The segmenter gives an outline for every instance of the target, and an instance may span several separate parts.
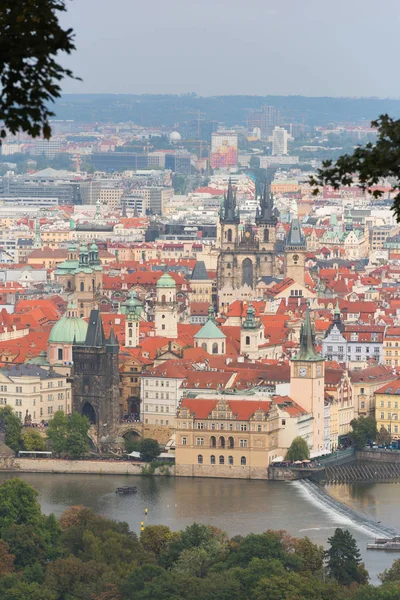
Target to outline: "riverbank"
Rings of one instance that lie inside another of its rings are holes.
[[[113,460],[74,460],[51,458],[40,458],[42,459],[12,457],[0,460],[0,472],[29,473],[80,474],[93,474],[97,475],[101,474],[114,475],[134,475],[138,476],[143,474],[142,470],[148,464],[131,461]],[[172,465],[167,467],[170,475],[174,475],[174,466]],[[156,475],[162,474],[157,470],[153,473]]]

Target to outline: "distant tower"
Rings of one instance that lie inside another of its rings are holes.
[[[40,230],[40,222],[38,218],[36,218],[35,221],[35,232],[33,244],[33,248],[38,249],[42,248],[42,242]]]
[[[84,342],[73,346],[72,392],[73,404],[73,410],[88,417],[92,425],[96,428],[97,436],[99,441],[106,436],[113,434],[119,422],[120,416],[119,371],[119,346],[112,330],[109,339],[105,337],[99,310],[91,310],[86,337]]]
[[[190,297],[190,302],[206,302],[211,305],[212,301],[212,282],[209,277],[204,261],[196,261],[196,263],[191,276],[190,283],[191,290]]]
[[[132,291],[129,299],[126,316],[125,329],[125,347],[137,347],[139,342],[139,318],[137,312],[137,304],[134,292]]]
[[[290,397],[313,416],[313,450],[324,449],[324,360],[322,356],[318,354],[315,348],[315,334],[311,323],[309,307],[307,306],[304,323],[301,328],[300,339],[300,348],[298,353],[290,362]]]
[[[305,281],[305,268],[306,246],[305,240],[302,234],[301,228],[299,220],[296,218],[292,220],[290,231],[285,243],[285,276],[293,279],[297,283],[304,285]]]
[[[259,358],[259,346],[263,344],[264,338],[263,326],[260,320],[256,319],[254,306],[250,300],[246,314],[246,318],[241,327],[240,348],[240,354],[247,357],[252,360],[255,360]]]
[[[127,217],[126,203],[126,199],[124,196],[121,200],[122,208],[122,217],[125,218]]]
[[[176,295],[176,284],[174,280],[169,274],[166,273],[161,276],[156,285],[155,325],[155,335],[175,339],[178,337],[177,323],[178,325],[178,315]]]

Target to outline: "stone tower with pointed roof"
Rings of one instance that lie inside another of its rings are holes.
[[[88,417],[95,429],[98,441],[113,435],[119,423],[120,415],[119,370],[119,346],[112,329],[109,339],[105,336],[100,312],[96,310],[91,310],[85,341],[73,345],[72,394],[72,400],[73,410]]]
[[[219,254],[217,268],[217,285],[219,290],[225,287],[234,290],[235,299],[246,298],[251,290],[255,290],[257,283],[261,277],[273,276],[275,272],[275,256],[274,252],[276,239],[275,231],[277,220],[274,212],[272,198],[268,182],[265,184],[263,192],[260,197],[255,224],[248,223],[244,226],[240,224],[239,214],[236,201],[236,196],[230,179],[220,214]]]
[[[285,276],[293,279],[297,283],[304,285],[305,281],[305,267],[306,247],[306,243],[302,232],[300,223],[298,219],[294,218],[291,223],[290,230],[285,243]]]
[[[300,335],[300,347],[298,353],[290,362],[290,397],[308,412],[312,414],[313,420],[313,450],[320,450],[324,448],[324,360],[315,347],[315,338],[314,329],[311,321],[309,307],[307,306],[304,322],[302,325]]]
[[[212,282],[209,277],[205,265],[204,261],[196,261],[196,263],[191,276],[190,283],[190,302],[207,302],[208,304],[212,304]]]

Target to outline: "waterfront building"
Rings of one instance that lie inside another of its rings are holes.
[[[219,399],[183,398],[176,419],[176,475],[181,476],[195,476],[264,479],[268,479],[268,465],[280,454],[279,443],[279,426],[280,418],[277,406],[273,401],[257,400],[237,400],[225,397]]]
[[[23,423],[36,424],[50,420],[56,411],[60,410],[67,414],[71,414],[71,385],[66,376],[50,368],[45,368],[37,364],[20,364],[6,366],[0,370],[0,406],[10,406]]]
[[[397,378],[392,381],[379,388],[374,392],[375,403],[375,410],[374,415],[376,419],[378,431],[383,427],[391,434],[392,438],[396,440],[399,439],[400,429],[400,379]]]

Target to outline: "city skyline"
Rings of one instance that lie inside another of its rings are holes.
[[[400,16],[400,6],[393,0],[385,0],[379,5],[386,10],[377,11],[373,1],[347,3],[342,0],[329,6],[313,0],[301,4],[290,0],[284,2],[253,0],[245,11],[237,0],[231,2],[206,0],[200,5],[193,4],[188,12],[183,0],[176,0],[166,5],[157,0],[152,5],[136,7],[128,0],[117,0],[113,12],[106,11],[108,4],[103,0],[88,0],[84,3],[69,2],[68,12],[62,15],[62,22],[75,30],[77,50],[63,62],[84,81],[63,81],[63,93],[197,93],[204,96],[245,94],[254,95],[285,95],[399,98],[400,86],[392,76],[399,47],[397,36],[397,23]],[[386,44],[369,43],[381,31],[385,31]]]

